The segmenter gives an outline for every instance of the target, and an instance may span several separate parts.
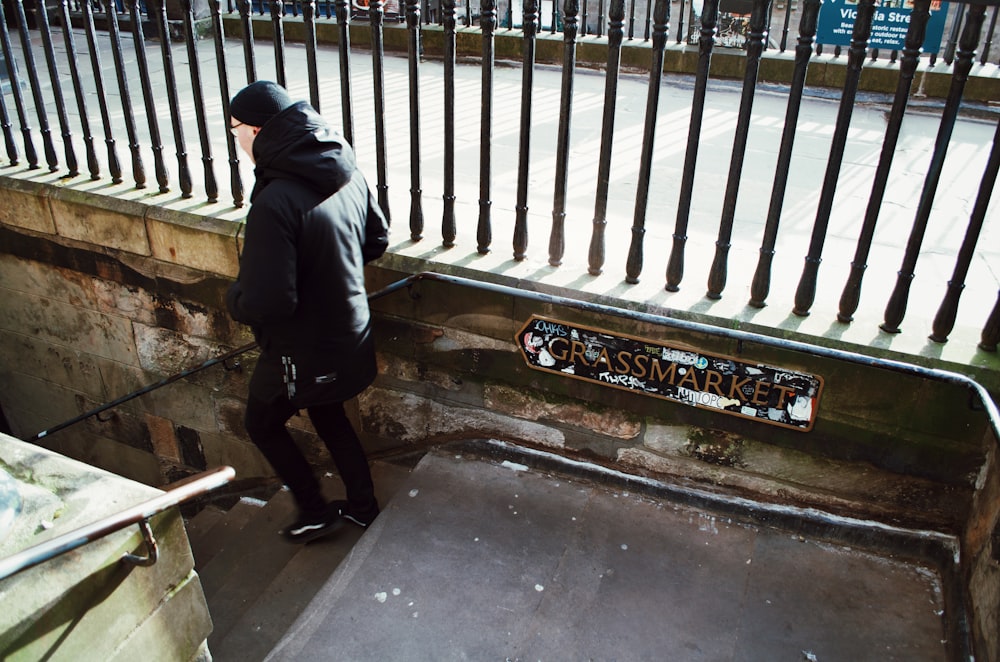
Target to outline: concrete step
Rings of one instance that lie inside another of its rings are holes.
[[[747,500],[706,494],[697,502],[691,490],[647,491],[642,481],[621,484],[596,471],[582,473],[579,461],[556,468],[557,456],[538,463],[541,451],[494,456],[452,446],[428,451],[393,499],[266,659],[270,661],[496,660],[509,659],[611,660],[931,660],[962,659],[961,634],[946,623],[960,621],[963,614],[949,613],[943,577],[932,564],[893,556],[874,541],[870,550],[838,543],[836,530],[805,535],[737,516]]]
[[[195,569],[200,572],[226,544],[231,537],[245,525],[260,509],[262,504],[254,500],[245,500],[241,499],[227,512],[225,517],[216,518],[209,526],[207,522],[198,525],[194,536],[189,533],[189,538],[195,562]],[[214,515],[208,514],[205,519],[211,519]],[[192,520],[198,519],[197,514]]]
[[[191,519],[189,535],[199,574],[215,627],[209,638],[209,647],[216,662],[227,660],[246,662],[263,659],[292,623],[301,615],[316,593],[360,539],[365,530],[347,523],[337,534],[304,546],[288,544],[277,533],[295,517],[294,502],[289,491],[281,490],[265,503],[250,499],[241,499],[228,513],[211,505]],[[385,507],[410,474],[409,466],[374,461],[372,471],[379,503]],[[340,478],[328,475],[320,480],[327,499],[345,498]]]
[[[362,537],[364,530],[350,524],[334,535],[300,547],[278,574],[264,586],[259,576],[245,578],[244,582],[256,584],[257,598],[236,616],[236,604],[223,605],[218,596],[209,597],[210,610],[217,621],[217,629],[209,643],[215,662],[248,662],[263,660],[292,623],[304,612],[316,593],[325,583]],[[391,502],[396,492],[409,476],[410,468],[383,462],[374,462],[372,469],[378,499],[383,508]],[[325,479],[324,491],[328,498],[338,498],[342,489],[338,479]],[[265,536],[255,544],[264,547],[290,546],[274,537]],[[223,609],[231,610],[226,614],[218,614]],[[216,634],[225,629],[223,637]]]

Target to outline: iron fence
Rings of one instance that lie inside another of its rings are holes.
[[[5,8],[0,35],[9,83],[0,99],[0,122],[9,161],[40,168],[35,132],[37,128],[46,167],[69,177],[81,175],[73,129],[82,131],[86,173],[98,180],[104,163],[114,184],[126,178],[117,143],[124,127],[132,179],[137,189],[148,186],[146,158],[153,156],[153,178],[161,193],[171,188],[164,151],[175,149],[178,185],[183,198],[195,196],[194,176],[184,132],[194,126],[199,136],[203,195],[212,204],[220,198],[214,155],[216,136],[224,135],[233,205],[243,206],[246,163],[241,165],[232,136],[216,124],[228,115],[233,40],[226,37],[223,20],[239,20],[241,37],[238,41],[248,81],[258,78],[253,15],[264,8],[244,0],[232,11],[211,0],[206,17],[196,17],[191,0],[183,0],[179,14],[169,17],[166,2],[146,9],[136,0],[120,6],[82,3],[75,17],[66,1],[29,19],[23,0],[12,0]],[[305,27],[305,65],[310,101],[320,107],[317,23],[334,18],[339,29],[338,62],[343,133],[351,143],[364,142],[375,154],[378,199],[388,215],[389,127],[386,110],[384,35],[386,12],[383,1],[368,5],[373,113],[363,135],[356,133],[350,31],[353,4],[340,1],[290,5]],[[898,333],[909,302],[912,282],[967,81],[983,36],[987,6],[965,4],[951,74],[951,83],[896,281],[886,303],[882,331]],[[808,250],[795,292],[793,313],[808,316],[816,298],[818,272],[834,211],[861,74],[866,62],[876,0],[859,0],[836,116]],[[860,294],[930,14],[931,0],[915,0],[898,67],[898,82],[848,280],[843,288],[837,317],[844,324],[853,320]],[[769,297],[778,231],[782,219],[808,66],[816,51],[815,36],[821,0],[802,0],[794,65],[768,210],[749,305],[762,308]],[[608,211],[622,46],[638,8],[635,2],[612,0],[597,5],[597,31],[607,51],[594,210],[587,261],[590,274],[601,274],[606,262]],[[718,300],[726,286],[736,210],[771,6],[768,0],[752,0],[744,47],[746,64],[707,296]],[[689,227],[693,212],[695,172],[703,137],[709,68],[720,18],[720,0],[705,0],[699,15],[696,72],[664,289],[676,292],[684,277]],[[566,0],[551,17],[549,30],[559,27],[563,48],[547,262],[556,268],[564,259],[577,44],[588,28],[587,10],[575,0]],[[643,269],[653,160],[671,1],[655,0],[648,22],[650,65],[625,281],[635,285]],[[476,237],[478,253],[489,253],[493,243],[495,87],[495,36],[503,28],[501,3],[483,0],[475,17],[467,2],[465,16],[475,20],[480,41],[479,156]],[[425,233],[422,184],[421,43],[426,4],[408,0],[400,7],[407,35],[407,122],[392,129],[409,138],[409,236],[419,241]],[[516,261],[526,257],[534,99],[535,44],[539,34],[539,3],[525,0],[520,13],[523,61],[517,150],[515,220],[511,234]],[[456,0],[445,0],[432,11],[443,28],[443,104],[439,140],[443,163],[441,244],[451,247],[457,237],[456,198],[456,36],[460,15]],[[989,207],[1000,164],[1000,128],[993,141],[961,246],[931,331],[933,341],[944,343],[955,326],[959,303]],[[269,5],[275,73],[278,83],[286,84],[285,5],[275,1]],[[978,311],[984,321],[980,348],[994,352],[1000,335],[1000,296],[990,312]],[[187,69],[182,77],[170,34],[182,36]],[[160,123],[168,114],[173,139],[162,137]],[[96,126],[103,128],[105,153],[98,155]],[[10,119],[8,102],[14,105],[21,144]],[[138,81],[142,112],[136,113],[132,98]],[[215,76],[203,75],[202,61],[213,61]],[[66,100],[66,70],[76,108]],[[60,135],[57,139],[50,124],[53,108]],[[89,56],[89,72],[80,65]],[[114,66],[103,65],[108,53]]]

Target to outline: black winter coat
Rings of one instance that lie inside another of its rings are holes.
[[[299,408],[349,399],[367,387],[377,374],[363,266],[384,253],[388,243],[388,224],[356,163],[352,149],[308,103],[300,102],[283,111],[262,126],[253,143],[256,182],[251,195],[239,275],[227,294],[227,306],[233,319],[251,326],[261,348],[261,356],[250,383],[250,395],[269,403],[285,395]]]

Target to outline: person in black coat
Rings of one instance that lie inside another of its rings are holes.
[[[230,129],[255,166],[255,184],[252,190],[238,278],[227,293],[227,307],[232,318],[251,327],[262,352],[250,381],[245,420],[248,435],[293,494],[299,511],[297,520],[281,532],[292,542],[306,542],[332,532],[345,519],[365,527],[379,514],[370,472],[361,443],[345,413],[343,402],[361,393],[375,378],[377,370],[363,266],[382,255],[388,245],[388,223],[356,163],[353,150],[306,101],[293,102],[284,88],[269,81],[255,81],[233,97],[230,107]],[[286,430],[286,422],[304,408],[331,455],[346,489],[347,501],[326,502],[311,467]]]

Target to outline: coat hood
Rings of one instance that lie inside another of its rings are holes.
[[[273,179],[292,179],[306,184],[326,197],[340,190],[351,178],[356,169],[355,155],[343,136],[333,130],[325,120],[309,103],[302,101],[294,104],[275,116],[263,126],[253,142],[256,183],[250,197],[251,203],[259,191]]]

